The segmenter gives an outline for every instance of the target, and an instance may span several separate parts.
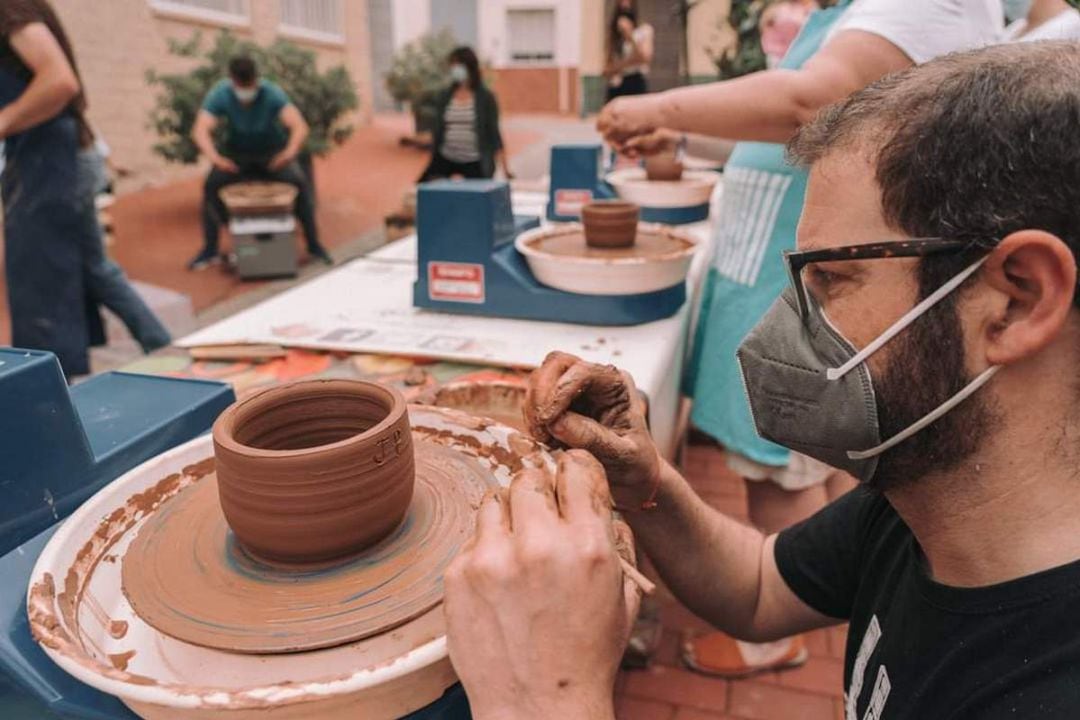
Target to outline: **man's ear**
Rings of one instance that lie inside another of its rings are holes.
[[[1058,337],[1072,309],[1076,289],[1077,267],[1072,251],[1060,238],[1041,230],[1024,230],[1007,235],[988,257],[982,269],[982,278],[1003,297],[1000,304],[995,303],[994,316],[988,324],[990,331],[986,340],[986,361],[992,365],[1007,365],[1037,354]]]

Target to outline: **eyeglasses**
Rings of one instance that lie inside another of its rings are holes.
[[[803,251],[784,251],[783,256],[787,266],[790,281],[795,292],[800,318],[805,321],[809,313],[810,301],[802,273],[807,266],[815,263],[857,260],[916,257],[922,257],[967,251],[989,252],[994,247],[985,240],[971,240],[936,238],[916,238],[902,241],[888,241]]]

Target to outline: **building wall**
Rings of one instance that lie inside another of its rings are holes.
[[[478,0],[430,0],[430,24],[432,31],[449,30],[459,43],[465,45],[476,46],[478,42],[478,27],[477,6]]]
[[[478,52],[483,61],[491,66],[494,86],[503,112],[577,113],[579,108],[578,66],[581,60],[580,26],[582,5],[597,0],[478,0],[479,16],[479,35]],[[555,13],[554,58],[550,63],[516,62],[511,57],[507,14],[514,9],[537,10],[551,10]]]
[[[614,0],[583,0],[580,37],[581,45],[581,113],[597,112],[605,101],[606,83],[601,74],[605,60],[605,36]],[[699,0],[691,11],[688,24],[688,68],[691,82],[706,82],[716,77],[716,68],[709,53],[719,53],[732,41],[733,35],[725,26],[730,4],[729,0]],[[642,19],[653,24],[659,31],[662,24],[669,37],[663,47],[658,41],[657,52],[680,53],[676,44],[682,40],[671,35],[675,29],[666,26],[670,20],[669,3],[659,0],[640,0]],[[655,77],[654,86],[670,86],[678,80],[673,74],[673,58],[667,58],[665,77]]]
[[[391,0],[393,11],[393,24],[394,46],[396,50],[429,32],[431,24],[431,0]]]
[[[158,136],[147,126],[155,92],[146,82],[146,71],[152,68],[161,72],[183,71],[191,62],[168,53],[169,40],[186,40],[202,30],[207,46],[215,32],[227,26],[221,23],[166,11],[154,6],[152,0],[113,0],[94,2],[83,0],[52,0],[74,47],[88,97],[90,120],[111,146],[116,161],[135,172],[133,181],[139,184],[153,183],[192,171],[162,162],[151,150]],[[278,0],[248,0],[251,21],[228,25],[227,29],[239,36],[266,44],[280,35],[317,52],[320,68],[344,63],[356,83],[362,109],[353,122],[362,123],[370,120],[372,101],[367,12],[367,0],[344,0],[344,43],[293,36],[279,28],[280,10]]]

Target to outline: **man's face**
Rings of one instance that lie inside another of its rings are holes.
[[[905,429],[960,391],[971,379],[966,365],[961,290],[942,300],[867,360],[877,400],[880,431],[883,441]],[[913,307],[921,298],[918,277],[919,260],[910,258],[870,259],[814,264],[804,270],[804,283],[832,324],[859,350],[869,344]],[[811,171],[804,209],[798,231],[799,250],[817,249],[905,239],[903,233],[886,225],[872,165],[860,152],[837,151],[815,164]],[[872,484],[885,490],[917,480],[930,472],[947,470],[974,452],[993,418],[987,397],[977,393],[926,429],[882,455]]]

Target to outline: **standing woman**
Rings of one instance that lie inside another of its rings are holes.
[[[617,0],[609,26],[606,47],[606,62],[603,74],[608,81],[607,100],[621,96],[645,94],[648,90],[647,77],[654,52],[653,27],[646,23],[638,24],[636,0]]]
[[[499,126],[499,109],[495,96],[483,81],[477,56],[471,48],[463,46],[453,50],[448,57],[451,86],[438,98],[433,136],[433,153],[431,161],[421,177],[420,182],[457,176],[473,179],[494,177],[497,163],[508,179],[512,179]]]
[[[88,348],[92,339],[101,341],[99,320],[93,323],[87,304],[81,237],[84,225],[79,193],[77,156],[80,148],[90,147],[93,138],[84,115],[85,108],[71,47],[52,8],[43,0],[4,0],[0,5],[0,138],[5,141],[6,164],[0,182],[4,208],[5,264],[14,345],[55,352],[66,376],[89,373]]]

